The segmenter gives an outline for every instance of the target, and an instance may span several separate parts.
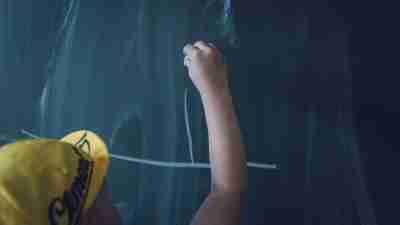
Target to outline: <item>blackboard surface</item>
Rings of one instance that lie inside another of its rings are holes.
[[[103,137],[113,155],[108,176],[108,183],[116,205],[121,211],[126,224],[188,224],[210,189],[208,164],[207,135],[201,103],[196,91],[188,79],[183,64],[182,48],[186,44],[198,39],[219,40],[231,68],[231,86],[248,154],[250,172],[249,205],[249,223],[256,224],[353,224],[373,220],[357,165],[357,149],[351,121],[351,75],[347,59],[347,36],[335,14],[324,4],[316,5],[318,10],[311,10],[310,5],[283,1],[270,1],[261,5],[240,5],[230,1],[180,1],[176,0],[94,1],[73,0],[57,1],[24,1],[25,7],[21,7],[19,1],[2,0],[0,4],[0,100],[2,104],[0,115],[0,138],[11,140],[29,137],[30,133],[42,137],[59,138],[69,132],[79,129],[89,129]],[[234,15],[235,24],[223,20]]]

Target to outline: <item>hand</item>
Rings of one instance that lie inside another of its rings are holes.
[[[189,44],[184,47],[183,51],[185,55],[184,61],[184,65],[188,68],[189,75],[192,81],[200,93],[202,97],[214,96],[225,92],[229,90],[228,79],[228,71],[227,66],[224,62],[223,57],[221,53],[215,46],[211,44],[207,44],[202,41],[198,41],[193,45]]]

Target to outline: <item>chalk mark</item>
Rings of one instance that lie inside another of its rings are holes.
[[[115,159],[127,161],[141,164],[145,164],[155,166],[161,167],[176,168],[190,168],[207,169],[211,168],[210,164],[208,163],[195,163],[173,162],[165,162],[152,160],[135,158],[134,157],[124,156],[114,154],[110,154],[110,157]],[[250,162],[248,162],[247,165],[248,167],[252,167],[260,169],[275,170],[279,169],[277,168],[279,167],[275,164],[265,164]]]
[[[161,167],[176,168],[189,168],[206,169],[210,169],[211,167],[209,163],[199,163],[171,162],[166,162],[146,159],[142,159],[126,156],[119,155],[110,153],[109,156],[114,159],[122,160],[130,162],[155,166]],[[250,167],[261,169],[270,170],[279,170],[278,165],[276,164],[266,164],[251,162],[247,162],[247,166]],[[42,138],[30,132],[23,129],[22,128],[21,132],[33,138],[37,139]]]
[[[38,139],[42,137],[40,137],[30,132],[23,129],[21,129],[20,132],[32,138]]]
[[[188,90],[186,87],[184,95],[184,105],[185,119],[186,129],[188,140],[188,144],[191,161],[193,164],[194,162],[193,145],[191,131],[189,120],[188,109]]]

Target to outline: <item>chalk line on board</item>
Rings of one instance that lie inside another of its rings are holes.
[[[30,132],[23,129],[19,130],[22,131],[20,132],[32,138],[38,139],[42,137],[40,137]]]
[[[161,167],[176,168],[198,168],[203,169],[201,168],[209,169],[211,164],[207,163],[197,163],[191,162],[193,163],[177,162],[165,162],[153,160],[146,159],[142,159],[114,154],[109,154],[111,158],[137,163]],[[250,167],[261,169],[272,170],[277,170],[279,169],[277,164],[266,164],[251,162],[247,162],[247,166]],[[35,139],[42,138],[30,132],[23,129],[22,128],[21,132]]]
[[[135,158],[134,157],[124,156],[114,154],[110,154],[110,157],[115,159],[127,161],[136,163],[143,164],[151,165],[160,167],[179,168],[206,168],[206,169],[210,168],[210,164],[208,163],[195,163],[173,162],[165,162],[152,160]],[[262,169],[275,170],[279,167],[275,164],[265,164],[250,162],[248,162],[246,166],[251,167]]]
[[[184,107],[185,119],[186,129],[188,140],[188,144],[190,156],[192,163],[194,163],[193,145],[191,131],[189,120],[188,107],[188,90],[186,87],[184,95]]]

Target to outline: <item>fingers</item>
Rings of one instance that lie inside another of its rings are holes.
[[[199,49],[196,47],[190,44],[187,44],[183,49],[183,53],[187,56],[192,57]]]
[[[201,41],[197,41],[194,45],[194,46],[207,53],[208,52],[212,51],[211,50],[210,46],[205,43],[206,42]]]
[[[209,42],[208,44],[212,49],[217,50],[217,48],[213,43]]]
[[[192,44],[187,44],[183,49],[183,53],[188,56],[191,57],[195,54],[198,53],[199,50],[206,52],[204,53],[209,53],[214,49],[216,49],[215,46],[210,43],[211,45],[204,43],[206,42],[201,41],[197,41],[195,44],[191,45]]]
[[[188,44],[183,48],[183,52],[185,56],[184,59],[184,64],[187,68],[188,67],[191,60],[192,60],[201,52],[205,53],[207,55],[214,55],[219,56],[220,54],[218,50],[214,44],[210,43],[207,44],[203,41],[198,41],[193,44],[194,45]]]
[[[184,59],[184,64],[187,68],[189,65],[189,61],[190,61],[188,56],[185,56]]]

